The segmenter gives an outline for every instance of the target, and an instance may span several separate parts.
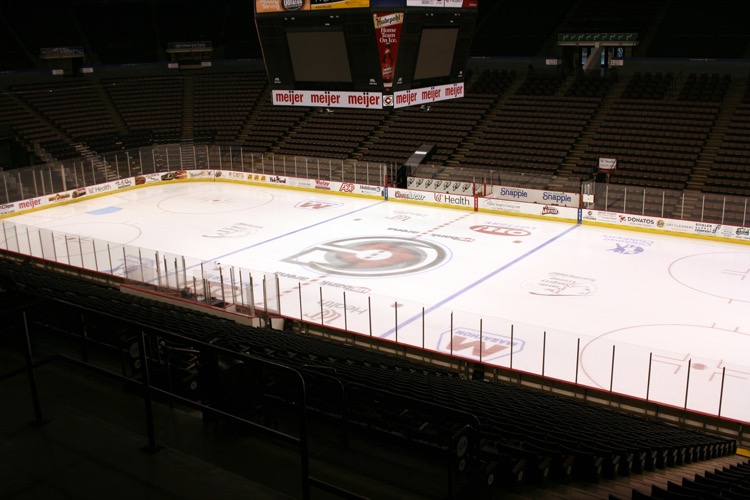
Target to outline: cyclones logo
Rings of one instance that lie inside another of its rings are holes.
[[[450,258],[449,251],[436,243],[395,237],[360,237],[336,240],[320,244],[284,259],[283,262],[300,264],[320,273],[344,276],[371,277],[389,277],[417,273],[440,266]]]
[[[477,232],[494,235],[522,237],[531,235],[531,232],[522,229],[491,225],[474,225],[469,227],[470,229]]]

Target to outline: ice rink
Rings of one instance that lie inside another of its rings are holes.
[[[217,182],[191,182],[142,187],[3,219],[2,247],[132,278],[139,272],[142,279],[200,292],[206,280],[229,302],[250,302],[288,316],[483,362],[544,375],[738,420],[750,422],[750,248],[743,245],[426,206],[389,201]]]

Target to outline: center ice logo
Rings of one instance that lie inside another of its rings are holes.
[[[346,276],[369,277],[384,277],[411,274],[438,267],[447,261],[450,255],[447,249],[433,242],[399,238],[377,237],[362,237],[336,240],[320,244],[284,259],[283,262],[301,264],[319,273]]]
[[[511,337],[467,328],[455,328],[451,331],[441,333],[438,343],[438,351],[446,353],[451,353],[456,356],[487,362],[522,352],[526,342],[514,336],[511,342]]]
[[[627,255],[633,255],[642,253],[645,249],[639,245],[631,244],[625,244],[615,243],[616,247],[607,250],[618,254]]]

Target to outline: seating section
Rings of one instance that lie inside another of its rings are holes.
[[[271,151],[301,120],[311,112],[310,108],[273,106],[269,93],[265,93],[252,120],[247,122],[240,134],[239,141],[242,146],[249,151],[263,153]]]
[[[477,94],[493,94],[498,96],[504,94],[506,90],[516,78],[516,72],[507,70],[485,69],[479,75],[474,78],[472,73],[467,73],[468,94],[472,95]]]
[[[63,133],[40,114],[29,110],[28,104],[16,93],[9,90],[5,92],[0,92],[0,123],[6,123],[10,125],[14,134],[29,151],[33,150],[35,144],[39,144],[46,149],[48,153],[57,158],[75,157],[77,154]]]
[[[632,77],[621,97],[615,101],[601,121],[593,138],[586,148],[576,172],[580,176],[592,175],[598,167],[599,158],[613,158],[618,160],[618,168],[611,178],[613,183],[671,189],[684,189],[696,165],[719,111],[720,101],[677,100],[664,98],[673,90],[674,77],[670,74],[645,75]],[[686,95],[691,95],[696,86],[691,86]],[[722,95],[710,93],[718,100]]]
[[[78,137],[98,133],[116,133],[117,131],[94,83],[90,80],[70,80],[52,83],[30,84],[11,87],[12,91],[34,110],[55,125],[76,142]]]
[[[194,138],[196,142],[213,142],[221,144],[235,144],[239,133],[248,116],[254,108],[266,86],[266,76],[264,72],[248,72],[207,75],[193,78],[193,116]]]
[[[123,324],[136,317],[139,324],[255,356],[297,369],[303,374],[325,374],[331,380],[336,380],[348,391],[356,391],[360,402],[379,401],[383,408],[374,407],[366,412],[368,424],[391,428],[397,414],[389,410],[386,401],[430,400],[433,421],[455,422],[459,415],[473,415],[479,438],[475,453],[484,461],[500,464],[513,470],[522,466],[533,481],[542,486],[551,478],[565,483],[572,480],[593,481],[684,464],[735,453],[737,443],[701,432],[677,427],[655,420],[508,384],[463,379],[453,372],[407,360],[291,332],[248,327],[191,310],[184,310],[168,304],[123,294],[117,290],[30,266],[0,260],[0,274],[13,279],[21,291],[46,298],[48,311],[58,308],[69,313],[71,307],[85,308],[94,317],[87,321],[87,336],[92,337],[112,336],[111,345],[121,345],[120,330],[110,326],[114,320]],[[340,394],[331,393],[326,401],[324,391],[316,394],[316,404],[333,413],[344,415]],[[93,311],[107,312],[100,323]],[[418,426],[423,432],[430,424],[424,422]],[[418,439],[423,440],[428,433],[420,432]],[[78,323],[80,316],[67,314]],[[442,442],[440,436],[434,436],[435,443]],[[359,409],[350,416],[357,418]],[[60,300],[65,306],[54,306]]]
[[[487,112],[495,98],[490,96],[468,96],[463,99],[438,102],[428,105],[402,108],[392,111],[380,128],[376,131],[362,150],[362,159],[367,161],[404,163],[417,148],[423,144],[432,144],[437,147],[430,160],[431,164],[444,165],[458,149]]]
[[[637,490],[633,491],[632,499],[662,499],[673,500],[685,499],[724,498],[732,500],[742,500],[750,498],[750,461],[727,466],[700,474],[695,474],[693,479],[683,478],[681,483],[669,481],[666,488],[655,485],[651,486],[650,496]]]
[[[736,107],[722,141],[705,184],[705,191],[729,195],[750,196],[750,85],[748,85],[742,100]]]
[[[731,75],[727,74],[721,75],[715,73],[710,75],[703,73],[699,75],[695,73],[690,73],[685,81],[677,99],[683,101],[719,102],[723,101],[731,81]]]
[[[464,155],[463,164],[467,166],[491,168],[503,171],[525,172],[539,174],[555,174],[587,125],[602,99],[595,97],[575,97],[543,95],[539,96],[515,95],[509,99],[485,125],[472,146]]]
[[[179,142],[182,137],[183,105],[183,80],[178,76],[165,77],[108,79],[103,81],[104,87],[123,120],[130,131],[150,131],[151,137],[151,143],[164,144]]]
[[[16,139],[31,152],[39,144],[44,160],[79,158],[92,151],[100,154],[154,144],[177,143],[184,140],[242,147],[253,153],[268,153],[401,164],[422,144],[436,144],[436,151],[430,162],[438,166],[458,166],[479,174],[510,172],[590,178],[597,170],[599,158],[617,158],[619,168],[610,180],[614,183],[668,189],[685,189],[704,153],[720,148],[702,189],[706,192],[746,196],[750,189],[746,166],[749,93],[721,127],[715,125],[730,88],[736,90],[730,75],[695,73],[675,77],[672,73],[637,73],[617,86],[624,89],[619,97],[610,94],[617,77],[577,75],[566,79],[556,70],[531,70],[520,84],[514,71],[485,69],[469,72],[465,98],[393,110],[320,109],[273,106],[264,71],[166,73],[160,77],[45,79],[43,83],[15,84],[0,96],[0,123],[10,123]]]
[[[293,131],[281,140],[277,145],[275,151],[282,154],[340,159],[350,158],[353,152],[359,148],[382,123],[388,112],[383,110],[333,109],[320,108],[310,112],[294,127]]]

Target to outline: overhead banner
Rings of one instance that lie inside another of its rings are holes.
[[[406,5],[410,7],[430,7],[445,8],[443,7],[452,8],[477,8],[478,0],[406,0]]]
[[[311,10],[341,9],[358,8],[369,8],[370,4],[369,0],[311,0]]]
[[[451,84],[394,92],[394,108],[399,108],[408,106],[426,104],[434,102],[464,97],[464,83]]]
[[[370,0],[255,0],[256,14],[268,13],[289,12],[317,10],[341,9],[360,8],[370,8]]]
[[[374,13],[373,18],[377,40],[377,44],[383,84],[387,88],[392,87],[394,78],[402,27],[404,17],[404,13]]]
[[[300,90],[289,91],[275,90],[271,92],[273,105],[312,107],[345,108],[376,109],[382,109],[383,105],[383,97],[381,93],[377,92],[311,91]]]

